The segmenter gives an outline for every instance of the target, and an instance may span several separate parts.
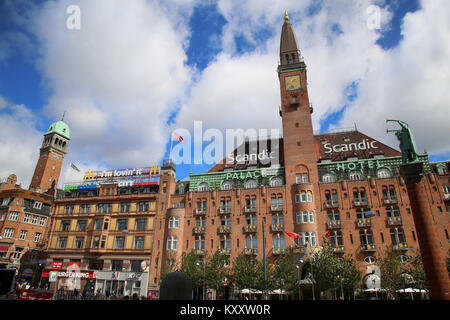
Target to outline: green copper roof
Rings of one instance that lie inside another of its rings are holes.
[[[54,122],[56,123],[51,124],[48,130],[45,134],[45,135],[53,133],[56,133],[70,140],[70,131],[68,126],[65,122],[61,121]]]

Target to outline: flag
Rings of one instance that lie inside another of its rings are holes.
[[[325,235],[326,238],[329,238],[331,233],[331,232],[329,229]]]
[[[71,164],[71,168],[79,172],[81,171],[72,163]]]
[[[180,136],[175,132],[173,132],[173,138],[179,141],[180,142],[184,142],[184,140],[182,136]]]
[[[285,232],[287,236],[288,235],[290,237],[292,237],[296,239],[300,238],[301,236],[301,235],[296,233],[290,232]]]

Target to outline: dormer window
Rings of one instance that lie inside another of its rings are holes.
[[[42,207],[42,202],[35,201],[33,207],[35,209],[41,209]]]

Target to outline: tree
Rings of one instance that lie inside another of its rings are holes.
[[[193,288],[197,293],[198,297],[198,288],[202,288],[204,279],[203,270],[202,264],[203,262],[195,252],[191,251],[189,254],[183,253],[182,258],[181,271],[183,272],[191,279]]]
[[[351,255],[348,255],[343,257],[340,261],[337,272],[340,281],[342,282],[337,285],[341,285],[344,292],[344,299],[346,295],[351,298],[356,290],[361,288],[362,278],[362,271],[358,267],[356,263],[353,259]]]
[[[427,290],[427,284],[425,271],[423,265],[422,258],[420,252],[414,251],[413,255],[408,256],[408,262],[405,267],[405,271],[411,276],[412,280],[409,284],[413,284],[415,289],[423,290]]]
[[[387,295],[388,299],[392,299],[396,297],[396,291],[405,287],[406,281],[404,274],[405,270],[399,258],[399,254],[395,252],[390,248],[387,248],[383,253],[378,256],[377,260],[380,268],[381,278],[381,288],[385,290]]]
[[[211,256],[207,259],[206,266],[206,283],[208,288],[215,289],[217,293],[220,288],[224,287],[225,282],[229,277],[229,272],[225,266],[228,261],[229,263],[229,257],[218,250]]]
[[[163,265],[161,273],[161,282],[165,277],[166,275],[176,270],[177,270],[177,266],[175,256],[173,253],[168,253],[167,258],[164,264]]]
[[[283,290],[287,292],[294,292],[295,289],[297,289],[297,283],[298,277],[296,267],[294,263],[294,255],[290,252],[283,252],[271,266],[270,270],[273,270],[271,280],[271,287]]]
[[[230,275],[231,280],[239,290],[243,289],[256,290],[264,290],[264,279],[263,266],[262,262],[258,260],[252,256],[246,256],[243,252],[234,259],[232,269]]]

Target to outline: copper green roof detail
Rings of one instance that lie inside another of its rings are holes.
[[[44,135],[53,134],[51,133],[56,133],[69,140],[70,140],[70,131],[68,125],[64,122],[60,120],[50,125],[49,129],[48,130]]]

